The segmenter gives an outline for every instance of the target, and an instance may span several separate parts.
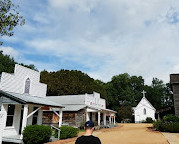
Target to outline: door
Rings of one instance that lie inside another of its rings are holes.
[[[21,110],[20,123],[19,130],[19,134],[21,134],[22,126],[23,114],[24,106],[22,106]]]
[[[139,123],[140,121],[140,116],[138,114],[136,117],[136,123]]]

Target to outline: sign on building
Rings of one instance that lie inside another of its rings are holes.
[[[105,109],[106,108],[106,104],[105,99],[100,98],[100,94],[95,92],[91,95],[92,94],[86,94],[85,97],[85,104],[91,106],[96,107],[94,108],[98,108]]]
[[[5,116],[4,112],[1,112],[0,110],[0,144],[2,144],[2,136],[3,130],[4,116]]]

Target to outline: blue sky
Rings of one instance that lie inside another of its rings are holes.
[[[25,63],[26,64],[33,64],[40,70],[45,69],[49,71],[54,71],[62,69],[75,69],[83,71],[92,77],[106,82],[110,80],[113,75],[126,72],[132,75],[142,76],[145,80],[146,84],[150,84],[153,77],[157,77],[165,82],[169,82],[169,74],[174,73],[179,73],[179,1],[175,0],[137,0],[133,1],[129,0],[48,0],[14,0],[14,2],[20,6],[20,13],[24,16],[26,23],[24,26],[15,28],[15,32],[13,37],[3,37],[4,44],[0,48],[4,53],[9,54],[14,57],[16,61]]]

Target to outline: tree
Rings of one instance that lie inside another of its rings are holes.
[[[17,11],[18,7],[19,6],[15,6],[11,1],[12,0],[0,0],[0,37],[7,36],[12,36],[14,34],[13,29],[18,25],[22,25],[20,26],[24,25],[25,21],[21,15],[20,16],[18,9]],[[0,45],[2,45],[2,42],[0,42]]]
[[[16,62],[15,62],[13,58],[12,58],[8,55],[3,55],[3,51],[0,51],[0,75],[2,72],[13,73],[14,71],[14,67]]]
[[[11,55],[7,55],[3,54],[3,51],[0,51],[0,75],[2,72],[13,73],[14,71],[15,64],[19,64],[26,67],[31,69],[34,70],[38,71],[36,67],[32,64],[28,65],[22,64],[24,63],[19,63],[15,62],[14,58],[12,57],[9,56]]]
[[[89,93],[93,93],[93,91],[99,92],[104,99],[105,96],[105,90],[102,85],[103,84],[98,82],[100,81],[95,81],[94,79],[90,77],[86,74],[76,70],[62,70],[54,72],[49,72],[45,70],[41,72],[41,82],[46,83],[48,86],[47,91],[47,95],[49,96],[68,95],[82,94]]]
[[[132,121],[133,114],[133,110],[131,106],[125,106],[127,107],[122,106],[118,109],[117,114],[117,121],[119,122],[123,120],[128,119],[131,121]]]
[[[165,94],[165,85],[162,80],[160,80],[157,78],[153,78],[152,83],[152,85],[150,86],[146,85],[145,88],[144,88],[147,93],[146,92],[146,97],[154,107],[158,110],[164,107],[162,104],[162,100]]]
[[[141,93],[142,89],[143,91],[144,84],[144,80],[140,75],[139,77],[135,76],[130,76],[129,74],[125,73],[124,74],[120,74],[112,77],[112,80],[104,85],[107,95],[107,100],[106,98],[107,104],[107,106],[112,109],[117,110],[118,110],[120,106],[136,106],[136,105],[140,100],[142,96]]]

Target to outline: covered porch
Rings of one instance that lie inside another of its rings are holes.
[[[46,97],[41,97],[31,96],[27,94],[20,94],[2,91],[0,91],[0,111],[4,113],[5,115],[3,121],[2,128],[1,126],[2,132],[2,141],[4,142],[17,143],[22,143],[23,136],[22,133],[24,129],[27,125],[32,125],[36,124],[41,125],[42,123],[42,110],[44,106],[48,106],[49,107],[58,109],[59,113],[58,114],[55,110],[54,112],[59,118],[59,126],[61,126],[62,122],[62,106],[45,98]]]
[[[114,126],[116,124],[115,115],[116,112],[112,110],[106,109],[98,109],[91,107],[87,107],[86,112],[86,121],[91,120],[97,124],[98,126],[103,127],[107,126],[111,127],[112,125]]]

